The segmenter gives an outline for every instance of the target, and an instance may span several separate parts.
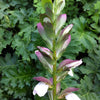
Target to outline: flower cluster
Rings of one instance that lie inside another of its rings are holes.
[[[40,61],[43,65],[45,69],[46,69],[51,73],[52,77],[53,78],[48,79],[43,77],[34,77],[35,80],[40,81],[34,88],[33,93],[33,95],[37,95],[36,94],[41,97],[45,95],[47,92],[51,94],[52,98],[51,96],[50,100],[62,99],[64,98],[67,100],[80,100],[80,98],[75,94],[71,92],[73,92],[78,90],[78,88],[75,88],[71,87],[66,89],[62,91],[61,92],[61,88],[60,84],[61,80],[65,78],[66,76],[67,75],[74,76],[73,73],[72,69],[73,69],[82,64],[82,60],[75,60],[67,59],[63,60],[60,64],[57,64],[57,62],[63,53],[70,42],[71,40],[71,36],[69,33],[71,30],[73,26],[73,24],[68,25],[68,26],[63,29],[62,28],[65,23],[67,19],[67,15],[65,14],[61,14],[60,16],[60,13],[64,7],[65,3],[65,0],[55,0],[54,3],[50,2],[48,2],[52,0],[47,0],[45,5],[48,4],[49,4],[50,8],[48,7],[46,7],[46,13],[41,15],[40,14],[40,18],[41,22],[37,24],[37,27],[40,34],[43,40],[46,42],[47,48],[46,47],[42,47],[38,46],[38,50],[35,51],[35,53]]]

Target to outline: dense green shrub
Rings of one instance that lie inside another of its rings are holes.
[[[36,57],[34,53],[35,50],[38,45],[41,46],[45,45],[43,40],[41,38],[37,30],[36,25],[39,21],[39,15],[40,13],[44,13],[44,9],[42,8],[40,0],[0,0],[0,77],[0,100],[33,100],[34,97],[33,97],[32,93],[33,87],[36,83],[31,79],[35,76],[44,76],[48,77],[50,75],[46,74],[45,76],[45,70],[40,67],[40,64]],[[67,19],[66,25],[70,23],[74,23],[74,26],[71,33],[72,39],[70,44],[63,55],[63,59],[65,58],[78,59],[82,58],[84,63],[81,67],[74,70],[75,77],[71,78],[71,77],[66,78],[61,84],[63,88],[70,86],[78,87],[81,89],[76,93],[78,93],[82,100],[99,100],[100,96],[100,42],[100,27],[99,29],[100,23],[100,1],[98,0],[66,0],[66,5],[63,12],[67,14]],[[42,100],[42,98],[36,97],[35,98],[37,100]],[[47,96],[46,98],[43,98],[43,100],[47,100]]]

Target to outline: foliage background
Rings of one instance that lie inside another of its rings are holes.
[[[35,55],[34,52],[37,48],[35,47],[40,46],[45,46],[45,43],[41,38],[37,30],[36,25],[39,21],[39,17],[40,13],[44,13],[44,9],[42,8],[40,0],[0,0],[0,100],[47,100],[48,98],[46,95],[45,98],[40,98],[37,96],[34,97],[32,94],[33,89],[37,82],[32,79],[35,76],[44,76],[48,78],[49,76],[47,72],[40,66],[42,66]],[[76,93],[79,95],[82,100],[99,100],[100,96],[100,1],[98,0],[66,0],[66,5],[62,13],[66,13],[67,15],[67,21],[65,26],[73,22],[74,26],[71,33],[72,39],[70,44],[63,55],[59,62],[64,59],[66,58],[75,59],[83,59],[83,63],[80,67],[75,69],[74,72],[75,77],[69,77],[71,76],[66,77],[64,81],[62,81],[61,86],[62,84],[62,89],[69,87],[73,87],[72,86],[80,88],[80,90]]]

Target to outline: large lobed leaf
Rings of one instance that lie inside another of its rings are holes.
[[[81,73],[85,75],[83,79],[81,79],[81,83],[80,86],[81,90],[79,92],[81,96],[79,96],[83,99],[81,100],[91,100],[89,99],[94,100],[99,100],[100,96],[99,92],[100,90],[100,83],[99,85],[100,81],[100,48],[98,47],[97,47],[89,53],[89,57],[85,57],[83,60],[83,62],[87,65],[85,66],[81,66],[79,70],[81,71]]]
[[[88,31],[87,28],[87,24],[85,23],[87,23],[85,18],[83,17],[78,18],[80,19],[77,18],[73,20],[74,25],[73,30],[73,31],[76,35],[77,33],[78,39],[83,47],[86,47],[84,48],[90,50],[91,49],[96,45],[96,41],[94,37],[93,38],[93,33]]]
[[[3,92],[5,92],[4,94],[0,95],[0,99],[1,98],[5,96],[3,95],[9,95],[9,99],[16,98],[20,98],[21,99],[22,97],[22,100],[26,98],[28,99],[29,97],[28,98],[26,97],[25,96],[29,94],[31,96],[32,90],[32,88],[30,89],[32,82],[31,84],[32,79],[34,76],[34,66],[30,66],[27,62],[19,62],[17,61],[17,57],[15,54],[13,57],[9,54],[7,54],[5,58],[1,58],[0,56],[1,63],[0,61],[0,72],[2,72],[1,76],[2,74],[2,77],[0,82],[1,90],[2,88]],[[4,97],[7,98],[8,99],[6,96]],[[12,96],[13,94],[13,98]]]

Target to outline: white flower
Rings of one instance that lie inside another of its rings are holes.
[[[49,86],[48,84],[47,86],[47,84],[43,82],[39,82],[35,87],[33,91],[33,95],[37,95],[36,94],[41,97],[45,95],[47,93]]]
[[[65,99],[68,100],[81,100],[77,95],[73,93],[69,93],[69,94],[65,96]]]
[[[75,68],[81,64],[82,64],[82,60],[78,60],[80,61],[76,61],[72,63],[67,65],[69,67],[74,66],[71,68],[70,69],[68,73],[69,75],[73,77],[74,76],[73,71],[72,69]]]
[[[69,75],[73,77],[74,75],[72,69],[70,69],[68,73]]]

